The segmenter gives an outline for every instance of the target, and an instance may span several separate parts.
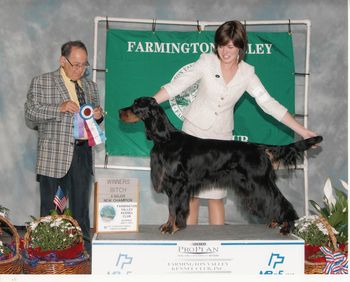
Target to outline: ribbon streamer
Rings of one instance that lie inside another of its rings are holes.
[[[74,124],[73,135],[75,139],[80,139],[84,138],[84,129],[86,130],[88,141],[89,146],[94,146],[103,143],[106,139],[104,131],[102,130],[96,122],[93,117],[93,108],[91,104],[85,104],[80,108],[80,112],[74,115]]]
[[[84,138],[84,120],[81,118],[80,113],[74,113],[74,118],[73,135],[74,139],[80,139]]]
[[[348,260],[346,255],[342,253],[337,251],[333,252],[330,248],[326,247],[321,247],[320,249],[323,253],[325,255],[326,261],[326,265],[323,269],[323,273],[328,274],[348,274]]]

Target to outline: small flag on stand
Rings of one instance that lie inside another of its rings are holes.
[[[65,196],[63,191],[59,185],[55,196],[53,201],[56,207],[56,210],[58,207],[61,212],[62,212],[66,206],[67,200],[66,196]]]

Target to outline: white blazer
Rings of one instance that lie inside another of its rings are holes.
[[[256,101],[263,111],[269,114],[280,121],[288,110],[270,96],[255,73],[254,67],[242,61],[238,65],[238,69],[232,80],[227,85],[224,81],[220,66],[220,61],[216,55],[212,54],[201,54],[200,58],[194,63],[192,69],[186,72],[175,80],[163,86],[171,97],[175,97],[197,81],[200,80],[197,95],[194,101],[188,106],[183,114],[187,120],[196,126],[204,130],[209,128],[215,123],[216,130],[225,133],[232,132],[234,127],[233,120],[233,108],[242,95],[247,91]]]

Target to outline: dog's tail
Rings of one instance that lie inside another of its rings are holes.
[[[270,157],[272,163],[276,163],[281,164],[286,167],[293,167],[291,166],[297,167],[297,160],[302,160],[303,156],[303,152],[307,150],[313,146],[319,143],[323,140],[322,136],[318,136],[299,141],[288,145],[280,146],[271,146],[267,145],[265,151]]]

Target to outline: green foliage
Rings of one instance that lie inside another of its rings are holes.
[[[57,216],[47,216],[49,217],[44,217],[39,220],[33,222],[29,225],[31,232],[30,247],[35,248],[40,247],[41,251],[54,250],[63,250],[68,248],[79,242],[79,238],[81,238],[82,234],[80,227],[75,226],[68,220],[64,218]]]
[[[71,209],[67,208],[65,208],[63,212],[61,214],[69,216],[72,216],[72,212]],[[60,215],[59,211],[57,210],[50,210],[50,214],[51,216],[55,216]]]
[[[53,216],[59,215],[57,210],[50,210],[50,215]]]
[[[5,217],[8,215],[9,211],[9,209],[1,205],[0,206],[0,215],[3,215]]]
[[[325,194],[323,198],[323,205],[322,207],[312,200],[309,201],[312,206],[314,207],[318,214],[326,218],[330,225],[337,231],[336,237],[338,243],[344,243],[348,242],[348,201],[347,194],[338,189],[331,186],[329,178],[325,185]],[[335,197],[332,193],[331,189],[335,191]],[[328,192],[327,189],[327,184],[328,186]]]
[[[66,208],[63,213],[65,215],[69,216],[73,216],[73,214],[71,210],[72,209]]]
[[[295,229],[293,231],[294,234],[303,239],[307,243],[305,244],[314,245],[324,245],[328,242],[329,238],[326,228],[318,221],[318,216],[305,216],[296,221],[295,225]]]
[[[11,253],[11,249],[5,244],[0,240],[0,258],[4,256],[6,257]]]
[[[6,257],[11,253],[11,249],[5,244],[0,240],[0,258],[4,256]],[[8,215],[9,209],[1,205],[0,206],[0,215],[4,217],[7,217]],[[7,226],[5,228],[2,226],[1,225],[0,231],[0,235],[3,233],[2,228],[4,231]]]

